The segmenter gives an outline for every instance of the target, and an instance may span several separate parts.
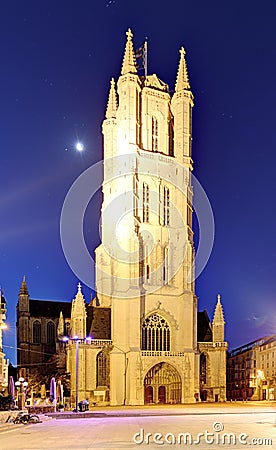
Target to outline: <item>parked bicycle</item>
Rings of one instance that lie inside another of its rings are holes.
[[[23,412],[21,412],[14,418],[13,423],[18,424],[18,423],[27,424],[31,424],[40,423],[42,422],[39,417],[39,416],[35,414],[31,414]]]

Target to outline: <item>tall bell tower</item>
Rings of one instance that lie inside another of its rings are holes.
[[[112,405],[155,403],[183,403],[195,401],[195,394],[199,392],[199,359],[197,347],[197,299],[194,292],[193,271],[192,191],[191,174],[193,165],[191,148],[193,95],[190,89],[184,49],[180,49],[180,58],[174,94],[171,99],[168,85],[158,78],[156,74],[141,76],[137,73],[131,30],[128,31],[121,73],[117,83],[112,78],[103,128],[104,144],[104,171],[102,217],[102,243],[96,250],[96,280],[97,294],[100,306],[111,307],[113,348],[110,355],[110,397]]]

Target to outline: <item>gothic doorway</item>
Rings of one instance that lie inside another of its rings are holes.
[[[158,391],[158,403],[165,404],[166,402],[166,390],[165,386],[159,386]]]
[[[145,396],[145,403],[148,404],[154,403],[153,402],[153,387],[151,386],[145,386],[145,390],[144,394],[145,392],[144,398]]]
[[[148,372],[145,377],[144,382],[144,404],[155,403],[159,403],[166,404],[164,403],[174,404],[181,403],[181,391],[182,385],[180,376],[178,372],[174,367],[167,363],[161,362],[152,367]]]

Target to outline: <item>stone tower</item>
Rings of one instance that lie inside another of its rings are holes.
[[[31,361],[30,348],[29,323],[30,315],[29,298],[29,294],[26,282],[26,278],[24,275],[19,292],[18,296],[17,311],[17,336],[18,342],[17,359],[17,363],[19,367],[22,363],[23,360],[25,364],[29,364]]]
[[[188,78],[184,49],[180,49],[180,58],[174,94],[170,96],[168,85],[155,75],[139,76],[136,68],[131,31],[127,30],[127,39],[120,77],[116,83],[112,78],[103,128],[104,142],[104,172],[102,218],[102,243],[96,250],[96,278],[97,294],[100,306],[112,307],[112,334],[113,348],[110,355],[110,397],[112,405],[155,403],[177,403],[194,402],[199,390],[199,355],[197,345],[197,299],[194,292],[193,269],[192,193],[191,174],[193,165],[191,146],[191,129],[193,98]]]

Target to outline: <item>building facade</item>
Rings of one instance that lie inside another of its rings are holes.
[[[255,400],[272,400],[276,399],[276,335],[264,337],[235,349],[228,353],[227,360],[227,398],[234,400],[244,400],[248,399]]]
[[[75,306],[80,294],[80,285],[75,299],[66,302],[56,301],[31,299],[29,293],[25,277],[24,277],[18,294],[17,313],[17,365],[19,369],[26,369],[26,374],[30,368],[41,365],[48,361],[54,355],[59,355],[59,367],[66,367],[65,343],[64,338],[73,336],[81,330],[76,329],[78,319],[75,317],[78,313]],[[92,335],[96,338],[105,338],[110,339],[110,309],[103,309],[99,310],[93,306],[93,300],[88,303],[84,302],[82,312],[85,322],[85,329],[88,335]]]

